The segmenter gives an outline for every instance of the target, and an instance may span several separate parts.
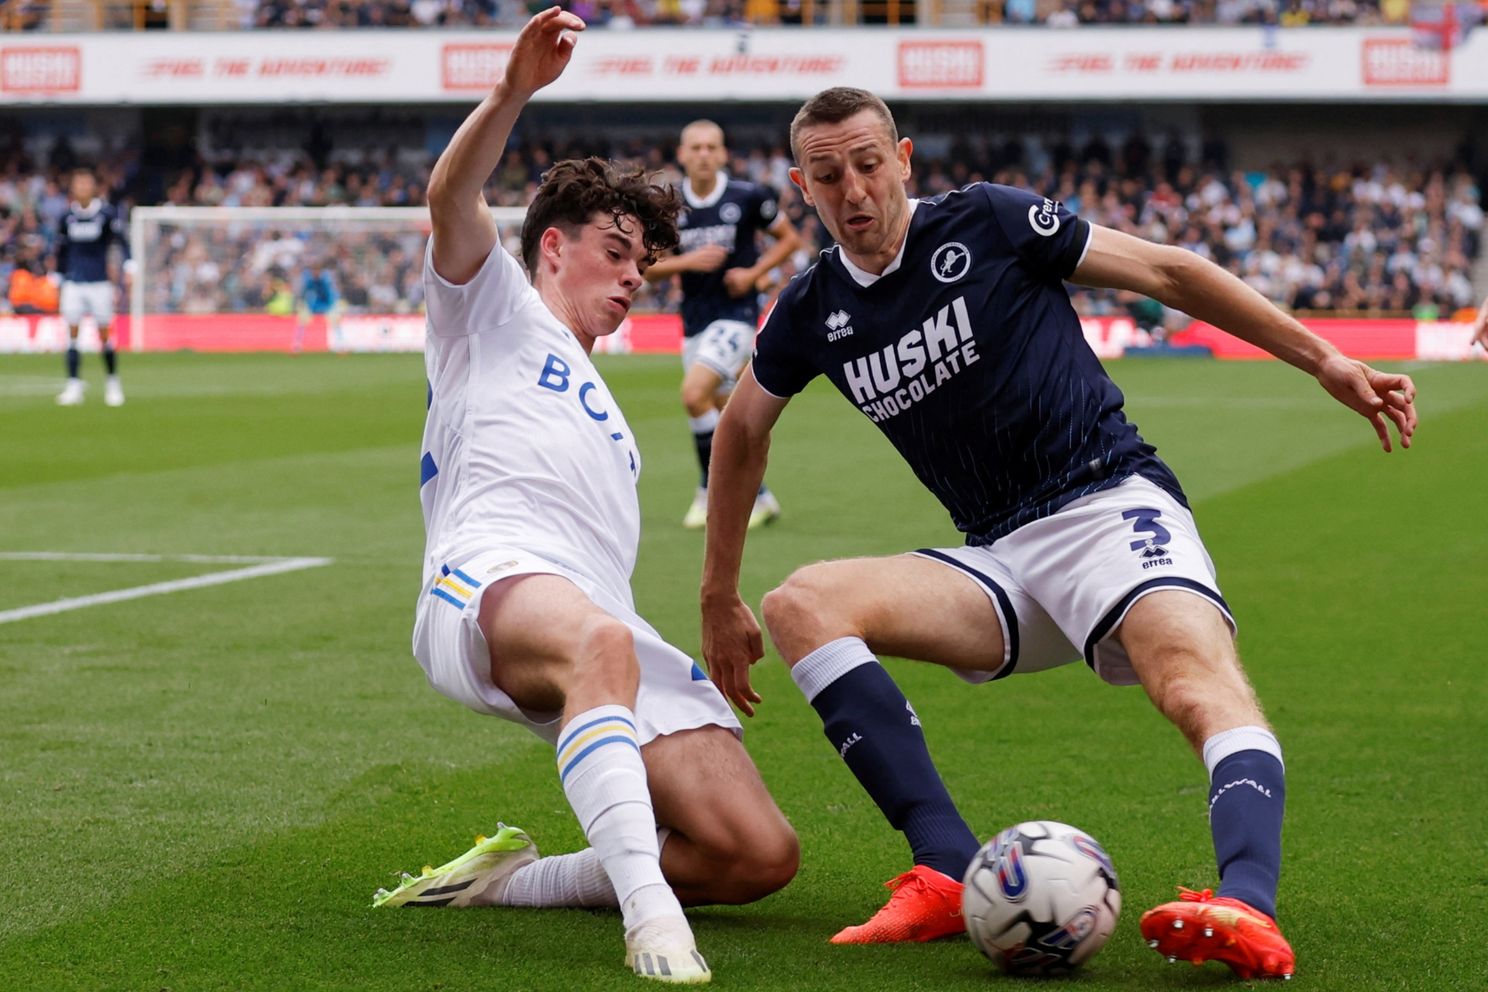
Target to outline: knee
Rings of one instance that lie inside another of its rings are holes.
[[[682,403],[690,417],[700,417],[716,409],[712,388],[708,384],[696,381],[691,376],[683,381],[681,392]]]
[[[576,680],[591,684],[601,680],[606,681],[635,682],[638,677],[638,666],[635,658],[633,634],[627,626],[616,618],[604,614],[584,619],[578,632],[577,652],[574,662]]]
[[[800,849],[797,835],[782,816],[777,824],[766,828],[757,824],[749,830],[735,833],[727,850],[716,853],[718,863],[725,868],[728,884],[719,901],[740,904],[756,901],[784,888],[796,875],[800,862]]]
[[[829,624],[831,598],[817,566],[807,566],[796,571],[780,586],[766,594],[761,604],[761,612],[773,642],[788,664],[792,664],[824,642]]]
[[[796,875],[800,862],[800,845],[795,831],[783,819],[778,828],[765,836],[753,839],[751,845],[754,851],[750,875],[756,879],[757,891],[753,898],[758,899],[784,888]]]

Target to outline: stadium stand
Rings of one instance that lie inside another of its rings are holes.
[[[1040,189],[1094,221],[1154,240],[1172,240],[1233,270],[1278,304],[1302,311],[1384,312],[1428,318],[1472,304],[1471,264],[1482,252],[1485,218],[1481,187],[1460,160],[1405,166],[1379,160],[1323,167],[1300,162],[1258,170],[1231,169],[1225,144],[1214,139],[1195,147],[1174,137],[1158,145],[1136,132],[1116,141],[1095,137],[1077,148],[1066,138],[925,142],[944,150],[917,158],[916,194],[934,195],[983,179]],[[155,312],[260,311],[298,283],[300,267],[312,258],[333,264],[349,312],[412,312],[420,307],[419,237],[364,234],[367,244],[280,236],[249,244],[252,232],[225,229],[179,236],[151,258],[170,278],[152,278]],[[164,176],[160,198],[143,197],[132,155],[112,156],[99,177],[124,206],[142,202],[216,206],[420,206],[432,161],[427,155],[386,148],[275,148],[257,144],[274,133],[235,132],[238,146],[213,141],[210,156]],[[49,252],[65,203],[63,170],[76,156],[65,148],[60,162],[37,167],[21,152],[0,160],[0,231],[10,266],[27,250],[39,260]],[[783,206],[803,230],[806,246],[783,275],[808,265],[823,233],[788,181],[789,155],[779,144],[758,141],[735,151],[732,172],[781,190]],[[564,142],[527,141],[515,148],[487,188],[494,205],[522,205],[549,164],[575,151]],[[665,156],[671,139],[661,134],[652,139],[612,138],[605,153],[646,163],[669,182],[681,179]],[[1123,300],[1112,294],[1079,290],[1076,305],[1090,316],[1131,312],[1147,326],[1161,322],[1149,301]],[[668,310],[675,303],[664,284],[644,306]]]
[[[1409,0],[563,0],[563,5],[597,28],[783,26],[871,24],[961,27],[985,24],[1048,25],[1059,29],[1089,24],[1273,24],[1285,27],[1350,24],[1404,24],[1409,18]],[[152,0],[8,0],[0,5],[0,26],[9,31],[196,29],[517,28],[534,11],[550,4],[543,0]]]

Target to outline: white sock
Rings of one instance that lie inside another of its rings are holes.
[[[575,853],[541,858],[517,870],[510,876],[498,904],[507,906],[539,908],[604,907],[618,908],[619,901],[596,851],[591,847]],[[657,832],[659,847],[664,847],[671,832],[669,828],[659,828]]]
[[[519,869],[510,876],[500,901],[501,905],[519,907],[618,907],[619,903],[613,886],[596,851],[589,848],[575,853],[541,858]]]
[[[689,416],[688,422],[693,434],[709,433],[715,430],[720,418],[719,412],[715,409],[710,409],[700,416],[695,417]]]
[[[810,703],[823,691],[841,677],[861,665],[878,663],[877,658],[862,639],[855,637],[842,637],[820,646],[805,656],[790,669],[791,676]]]
[[[576,715],[562,731],[557,746],[559,774],[566,796],[613,886],[627,929],[657,917],[682,915],[682,908],[661,874],[657,829],[631,710],[621,705],[602,705]]]
[[[1206,740],[1202,748],[1202,755],[1208,774],[1212,777],[1218,764],[1230,755],[1248,750],[1257,750],[1271,755],[1280,763],[1284,763],[1281,747],[1278,740],[1271,731],[1263,727],[1251,725],[1235,728],[1217,733]]]

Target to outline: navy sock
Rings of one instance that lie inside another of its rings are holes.
[[[77,378],[79,373],[80,358],[78,350],[75,346],[70,346],[67,350],[65,359],[68,378],[73,379]]]
[[[960,882],[980,844],[955,807],[928,752],[919,719],[888,673],[878,663],[865,663],[845,672],[810,701],[823,721],[825,734],[892,826],[904,834],[912,849],[914,864],[923,864]]]
[[[116,351],[111,342],[103,346],[102,351],[102,358],[108,375],[115,375],[117,372],[117,360]]]
[[[714,434],[714,429],[710,428],[705,431],[694,431],[693,436],[701,472],[700,487],[707,488],[709,475],[709,465]]]
[[[1274,918],[1276,913],[1276,895],[1281,862],[1281,837],[1285,795],[1284,768],[1275,756],[1258,750],[1242,750],[1218,762],[1211,776],[1209,816],[1221,881],[1219,896],[1236,898]]]

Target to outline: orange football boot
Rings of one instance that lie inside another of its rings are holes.
[[[847,927],[831,938],[832,944],[861,944],[923,942],[967,932],[961,911],[963,884],[927,866],[919,865],[884,884],[893,892],[888,902],[869,920],[861,925]]]
[[[1214,898],[1212,890],[1194,891],[1179,886],[1180,900],[1163,904],[1148,911],[1140,918],[1141,931],[1149,946],[1172,962],[1185,959],[1196,966],[1213,959],[1225,963],[1242,979],[1273,978],[1290,979],[1294,973],[1295,955],[1272,918],[1237,899],[1226,897]]]

